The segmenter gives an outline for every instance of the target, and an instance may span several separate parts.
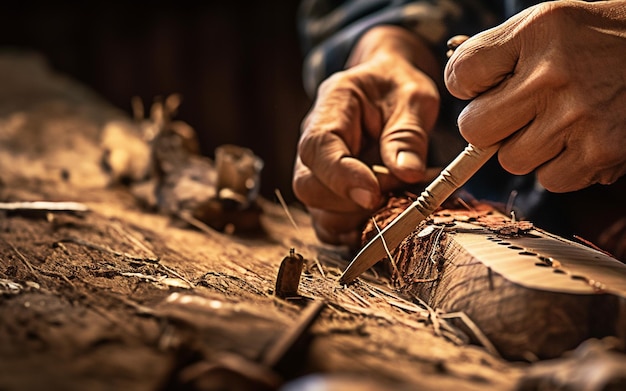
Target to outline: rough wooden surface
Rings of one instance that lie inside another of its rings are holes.
[[[432,308],[399,296],[380,279],[362,279],[348,289],[336,283],[348,257],[343,248],[325,247],[316,241],[307,215],[291,207],[297,230],[278,203],[272,200],[260,200],[262,229],[257,235],[237,236],[210,230],[199,230],[174,218],[143,209],[124,186],[111,186],[109,176],[102,168],[101,130],[111,121],[131,121],[87,89],[50,71],[36,55],[0,55],[0,201],[74,201],[84,203],[91,211],[84,213],[3,214],[0,221],[0,390],[121,390],[209,389],[225,379],[216,373],[210,380],[191,370],[201,364],[224,363],[224,357],[240,357],[238,369],[246,376],[246,362],[258,362],[268,347],[293,326],[309,300],[325,300],[327,305],[312,327],[308,346],[295,352],[289,365],[276,373],[285,387],[322,380],[331,389],[455,389],[460,390],[513,389],[525,367],[496,358],[480,346],[468,343],[468,338]],[[287,301],[273,297],[277,267],[292,247],[306,259],[299,292],[305,299]],[[315,373],[321,378],[303,377]]]
[[[471,319],[504,357],[513,360],[530,360],[556,358],[590,338],[617,337],[624,343],[626,322],[625,297],[596,290],[578,274],[568,278],[565,259],[577,249],[592,261],[603,254],[534,229],[531,222],[513,222],[490,205],[479,203],[470,204],[463,202],[457,206],[452,199],[446,207],[431,216],[406,238],[392,255],[394,262],[386,262],[395,285],[408,294],[422,299],[429,305],[447,312],[461,311]],[[508,270],[513,274],[508,276],[492,270],[486,260],[474,255],[460,237],[472,237],[486,249],[492,248],[502,257],[513,257]],[[561,251],[554,250],[555,258],[542,256],[514,244],[518,238],[548,241]],[[377,218],[383,226],[411,203],[409,196],[390,199],[387,207],[378,212]],[[532,284],[524,285],[517,282],[514,274],[524,275],[528,280],[539,276],[548,282],[544,289],[539,289]],[[549,291],[560,284],[573,291]],[[365,239],[378,231],[369,225]],[[608,259],[617,267],[622,265],[616,260]]]

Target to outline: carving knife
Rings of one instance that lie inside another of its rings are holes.
[[[437,209],[450,195],[464,184],[498,151],[499,143],[483,149],[479,148],[469,144],[439,175],[421,194],[416,201],[397,217],[363,247],[348,266],[339,279],[340,284],[346,284],[350,283],[380,260],[387,256],[387,251],[393,251],[416,227],[422,221]]]

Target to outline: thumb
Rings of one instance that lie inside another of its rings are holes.
[[[513,73],[520,55],[520,48],[519,25],[524,23],[532,9],[528,9],[500,25],[473,36],[463,43],[454,51],[445,67],[444,78],[445,85],[451,94],[460,99],[471,99],[497,85],[509,75]]]
[[[425,174],[428,143],[428,131],[433,125],[438,109],[433,107],[426,117],[417,115],[411,110],[400,110],[400,113],[389,121],[382,133],[380,143],[382,161],[395,177],[406,183],[416,183],[423,179]]]

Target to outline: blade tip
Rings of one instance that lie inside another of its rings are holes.
[[[339,279],[339,284],[342,285],[346,285],[352,283],[355,279],[357,277],[347,275],[344,272]]]

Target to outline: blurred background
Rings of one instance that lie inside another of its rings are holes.
[[[148,108],[155,97],[178,93],[182,94],[183,101],[176,119],[189,123],[200,136],[202,153],[213,158],[215,147],[228,143],[249,147],[265,161],[260,191],[271,199],[278,188],[288,202],[294,201],[290,183],[300,123],[311,103],[304,93],[301,78],[301,55],[296,28],[297,0],[277,0],[269,2],[120,2],[96,0],[91,2],[61,3],[49,1],[12,2],[10,6],[4,4],[0,13],[0,50],[13,49],[34,50],[46,57],[51,67],[89,87],[113,105],[131,114],[131,98],[138,95]]]

